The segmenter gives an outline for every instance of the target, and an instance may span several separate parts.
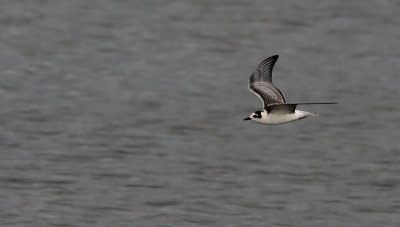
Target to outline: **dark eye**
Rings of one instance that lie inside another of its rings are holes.
[[[254,118],[258,118],[258,116],[256,115],[251,116]]]

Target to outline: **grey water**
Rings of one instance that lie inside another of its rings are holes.
[[[251,1],[137,0],[57,1],[43,0],[3,0],[0,7],[0,226],[300,226],[400,226],[400,31],[399,2],[394,0],[370,1],[285,1],[259,0]],[[248,76],[259,62],[275,53],[281,55],[274,69],[274,82],[282,91],[289,102],[313,102],[336,101],[339,105],[301,106],[304,110],[319,112],[320,116],[277,126],[267,126],[241,120],[262,107],[261,101],[247,89]]]

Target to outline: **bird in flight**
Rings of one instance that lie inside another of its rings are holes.
[[[248,117],[242,120],[250,120],[259,123],[273,125],[286,123],[305,118],[309,116],[315,116],[319,113],[313,113],[296,109],[297,105],[310,104],[338,104],[335,102],[323,102],[301,103],[287,103],[282,93],[272,82],[272,70],[279,56],[278,55],[274,55],[261,62],[252,73],[249,79],[249,89],[261,99],[263,103],[263,110],[255,111]]]

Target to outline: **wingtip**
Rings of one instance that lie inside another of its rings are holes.
[[[268,57],[265,59],[263,60],[266,61],[274,59],[276,61],[279,57],[279,55],[273,55],[269,57]]]

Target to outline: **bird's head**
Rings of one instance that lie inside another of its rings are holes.
[[[259,121],[263,116],[263,114],[264,110],[262,111],[256,111],[251,114],[250,115],[250,116],[242,120],[246,121],[245,120]]]

